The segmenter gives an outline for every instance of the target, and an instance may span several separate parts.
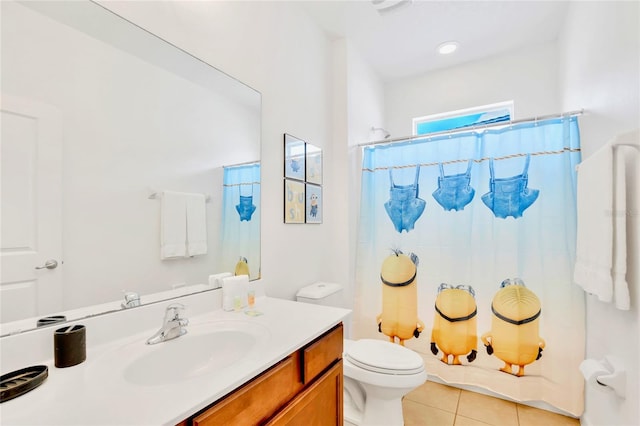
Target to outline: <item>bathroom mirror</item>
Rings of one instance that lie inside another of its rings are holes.
[[[259,181],[261,98],[260,93],[99,5],[89,1],[1,1],[1,6],[2,208],[0,311],[3,335],[36,327],[35,318],[72,310],[70,320],[120,308],[125,291],[139,293],[142,304],[207,288],[209,275],[234,271],[238,259],[248,260],[251,280],[260,277],[260,230]],[[161,212],[164,191],[205,195],[206,253],[161,260]],[[224,169],[250,164],[252,168],[252,214],[234,218],[224,214],[224,203],[240,203],[240,190],[224,194]],[[230,235],[224,232],[223,222],[240,228]]]

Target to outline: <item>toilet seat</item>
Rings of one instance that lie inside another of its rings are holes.
[[[349,345],[345,354],[346,359],[356,366],[365,370],[383,374],[396,375],[412,375],[421,373],[424,369],[424,363],[422,358],[416,353],[402,346],[389,342],[371,339],[361,339]]]

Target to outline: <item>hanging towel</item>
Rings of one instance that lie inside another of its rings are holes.
[[[163,191],[161,201],[161,259],[165,259],[185,257],[187,253],[186,241],[187,237],[186,195],[188,194],[169,191]]]
[[[187,241],[187,255],[190,256],[202,255],[207,253],[207,239],[206,216],[206,200],[204,194],[197,194],[186,194],[186,219]]]
[[[613,296],[615,305],[618,309],[625,310],[630,310],[630,298],[628,286],[626,279],[627,246],[626,241],[626,227],[627,211],[626,198],[627,194],[626,179],[626,171],[625,158],[635,154],[632,147],[614,145],[613,149],[614,161],[614,174],[613,215],[614,219],[613,230],[613,265],[612,269],[613,283]]]
[[[622,146],[620,144],[638,144],[638,131],[616,137],[579,165],[577,184],[577,232],[576,261],[573,280],[587,292],[596,295],[602,302],[613,302],[618,309],[626,310],[630,308],[629,292],[626,280],[626,205],[625,158],[634,148]]]

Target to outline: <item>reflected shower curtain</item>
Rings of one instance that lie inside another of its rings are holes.
[[[237,263],[246,260],[249,270],[249,280],[260,278],[260,197],[260,163],[225,167],[223,178],[223,201],[221,243],[222,249],[222,271],[234,273]]]
[[[578,123],[575,117],[507,126],[503,128],[366,147],[363,154],[362,184],[356,277],[356,296],[353,324],[354,337],[394,340],[422,354],[428,373],[450,384],[479,386],[518,401],[544,401],[575,416],[583,410],[583,379],[577,367],[584,357],[584,295],[571,281],[575,253],[576,211],[576,165],[580,159]]]

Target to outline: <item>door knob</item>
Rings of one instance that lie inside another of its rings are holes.
[[[35,267],[35,269],[54,269],[58,266],[58,262],[56,260],[50,259],[48,260],[47,260],[43,266]]]

